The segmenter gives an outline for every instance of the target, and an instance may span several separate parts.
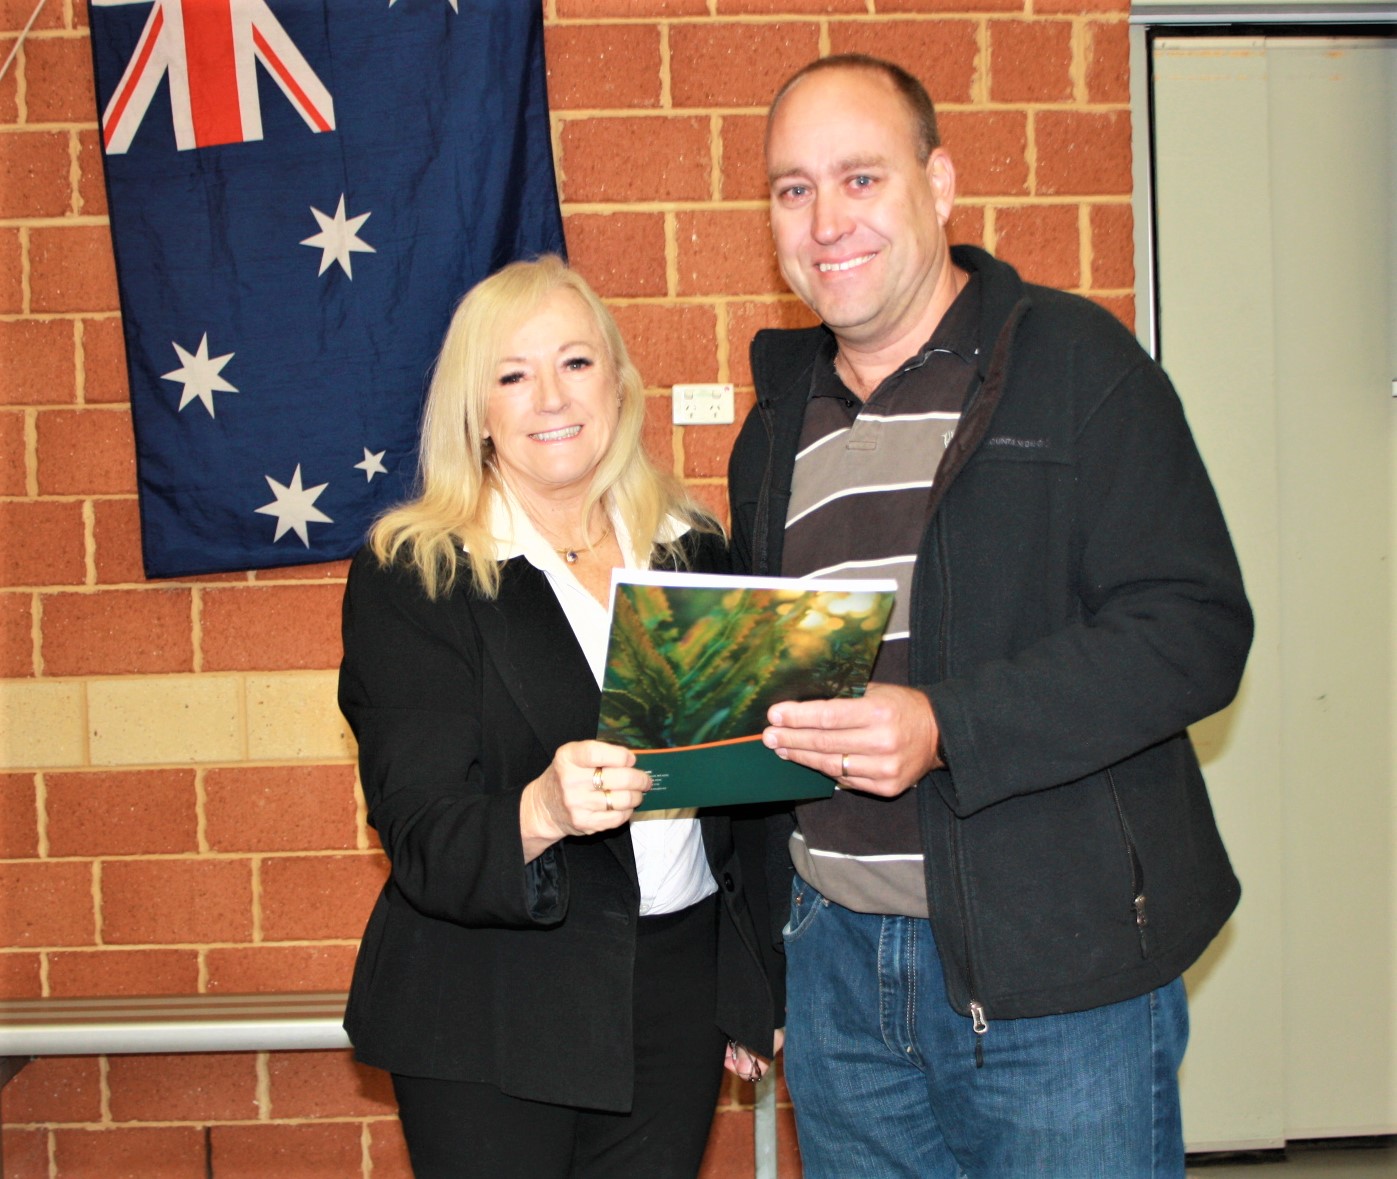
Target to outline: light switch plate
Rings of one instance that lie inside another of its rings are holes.
[[[731,424],[734,420],[734,386],[730,384],[716,384],[678,384],[672,387],[673,423],[677,425],[714,425]]]

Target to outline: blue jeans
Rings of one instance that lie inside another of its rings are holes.
[[[1031,1175],[1037,1179],[1183,1179],[1184,1159],[1177,1077],[1189,1030],[1182,980],[1138,998],[1084,1012],[991,1022],[982,1038],[947,1002],[940,962],[928,920],[856,913],[829,901],[797,876],[787,929],[788,1005],[785,1075],[794,1103],[805,1179],[890,1179],[895,1176],[1002,1179]],[[983,1048],[983,1066],[977,1066],[976,1040]]]

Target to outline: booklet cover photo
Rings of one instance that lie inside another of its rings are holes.
[[[778,757],[760,742],[768,708],[779,701],[855,696],[863,693],[892,606],[895,583],[889,579],[806,579],[758,578],[619,569],[613,576],[610,638],[602,692],[598,737],[636,750],[638,765],[652,774],[654,785],[639,810],[728,805],[825,796],[835,788],[831,778]]]

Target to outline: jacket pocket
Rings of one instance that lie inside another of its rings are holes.
[[[1145,958],[1149,956],[1148,915],[1148,896],[1145,885],[1144,872],[1138,849],[1123,807],[1113,772],[1109,767],[1104,773],[1119,826],[1120,835],[1130,875],[1130,909],[1139,941],[1141,957]]]
[[[1141,962],[1142,944],[1133,901],[1148,886],[1133,863],[1148,863],[1147,856],[1136,857],[1105,771],[1057,787],[1008,799],[956,822],[960,855],[945,868],[958,867],[959,894],[945,887],[938,898],[947,951],[961,955],[950,906],[964,903],[965,956],[973,966],[975,995],[992,1014],[1001,1003],[1013,1008],[1021,996],[1073,991],[1136,969]],[[1121,782],[1121,803],[1129,817],[1130,793]]]

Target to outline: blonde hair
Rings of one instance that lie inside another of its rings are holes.
[[[502,494],[503,486],[485,430],[486,410],[507,340],[556,291],[571,290],[583,301],[603,339],[610,368],[617,381],[621,409],[613,441],[594,474],[581,518],[586,520],[597,503],[618,512],[634,542],[658,535],[669,514],[700,531],[719,531],[719,526],[686,494],[678,480],[653,466],[640,444],[645,411],[644,386],[611,314],[585,281],[556,255],[510,264],[470,289],[454,312],[434,368],[421,427],[416,498],[385,513],[369,533],[369,546],[384,566],[402,559],[413,567],[430,599],[452,591],[464,553],[475,589],[487,598],[498,595],[499,561],[489,524],[493,497]],[[684,562],[683,552],[674,541],[654,542],[651,560]]]

